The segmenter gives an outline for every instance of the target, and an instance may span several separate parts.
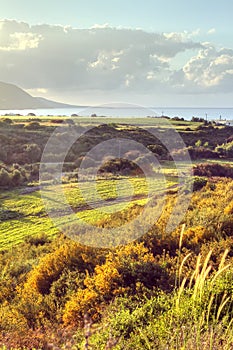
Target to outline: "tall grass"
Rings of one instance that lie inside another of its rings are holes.
[[[177,275],[175,286],[175,294],[172,308],[170,314],[169,326],[171,334],[170,345],[165,349],[203,349],[213,350],[216,349],[233,349],[233,330],[232,325],[233,321],[232,314],[232,295],[228,290],[224,290],[224,275],[231,270],[231,264],[226,264],[226,260],[229,250],[225,250],[217,269],[214,272],[211,262],[212,250],[204,258],[199,254],[196,259],[196,265],[194,270],[190,277],[182,277],[183,267],[192,254],[188,254],[180,261],[182,246],[182,240],[185,227],[183,226],[181,232],[179,245]],[[219,293],[219,286],[221,290]]]

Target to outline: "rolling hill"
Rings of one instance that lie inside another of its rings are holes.
[[[44,98],[38,97],[34,97],[29,94],[22,89],[12,84],[0,82],[0,109],[4,110],[13,109],[28,109],[51,108],[57,108],[78,107],[53,101]]]

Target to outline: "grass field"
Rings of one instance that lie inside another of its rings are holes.
[[[160,190],[177,183],[177,178],[178,172],[174,163],[169,161],[163,161],[161,164],[161,172],[156,179],[149,179],[149,185],[143,178],[137,177],[124,177],[100,180],[96,183],[91,181],[82,181],[78,187],[76,183],[71,182],[63,185],[66,200],[79,217],[89,222],[94,223],[105,216],[128,207],[136,203],[144,205],[148,199],[147,196],[156,193]],[[33,234],[45,233],[49,236],[53,236],[59,231],[47,215],[43,202],[40,195],[40,191],[22,194],[22,189],[0,191],[0,249],[5,249],[11,245],[19,243],[27,236]],[[56,126],[60,126],[55,121],[70,119],[66,117],[39,117],[9,116],[14,123],[2,128],[2,146],[6,143],[9,147],[8,154],[16,150],[16,161],[18,156],[17,149],[23,149],[24,144],[37,143],[41,148],[47,140]],[[128,128],[132,125],[141,126],[150,129],[158,127],[163,132],[167,126],[172,124],[177,129],[186,132],[187,127],[194,130],[201,124],[196,122],[167,120],[162,118],[128,118],[92,117],[76,117],[72,120],[81,126],[104,124],[114,124],[114,128],[118,130],[123,130]],[[55,185],[51,186],[43,187],[43,193],[54,208],[59,207],[59,194]],[[29,123],[34,120],[40,122],[42,128],[33,130],[22,127],[14,129],[15,124]],[[192,164],[203,162],[218,162],[232,164],[232,160],[200,160]],[[179,170],[185,174],[187,167],[186,163],[179,162]],[[13,147],[15,140],[15,132],[18,137],[17,144]],[[110,138],[112,132],[111,127],[108,131]],[[97,139],[103,135],[97,133]],[[162,174],[166,177],[165,183]],[[38,165],[38,160],[34,163]],[[85,147],[88,149],[88,143]],[[147,134],[143,136],[146,138]]]
[[[88,125],[111,124],[124,124],[141,126],[148,127],[166,127],[169,125],[173,125],[177,129],[184,129],[188,127],[194,130],[202,123],[197,122],[187,121],[178,121],[170,119],[149,117],[148,118],[142,117],[103,117],[99,116],[95,117],[83,117],[81,116],[72,118],[64,116],[53,117],[49,116],[37,116],[33,117],[21,116],[8,116],[14,123],[28,123],[34,120],[40,120],[40,123],[47,125],[51,125],[56,126],[56,123],[54,123],[54,119],[61,119],[65,121],[72,119],[75,124],[80,124],[84,126]],[[6,118],[5,116],[0,116],[0,120]]]
[[[100,180],[95,184],[88,181],[82,183],[82,193],[76,183],[65,184],[62,186],[67,201],[77,214],[79,218],[93,224],[100,219],[109,215],[114,212],[122,210],[136,203],[143,205],[147,202],[148,198],[159,191],[176,183],[177,178],[173,176],[169,176],[165,182],[161,179],[156,180],[152,179],[147,182],[144,178],[136,177],[122,177],[121,180],[112,179],[106,180]],[[5,249],[24,240],[27,236],[44,233],[50,237],[59,232],[47,214],[39,190],[31,193],[26,193],[21,189],[16,190],[0,191],[0,200],[1,204],[0,209],[0,250]],[[43,196],[46,197],[50,205],[56,210],[61,208],[59,196],[59,190],[56,185],[43,187]]]
[[[124,177],[105,179],[100,179],[96,182],[90,181],[84,181],[79,183],[68,183],[62,185],[66,200],[79,218],[89,223],[94,224],[99,220],[108,217],[112,213],[126,209],[135,204],[143,205],[147,203],[148,197],[152,197],[156,193],[177,183],[177,172],[176,165],[172,162],[167,161],[162,163],[162,172],[166,179],[162,175],[157,178],[151,178],[146,180],[142,177]],[[24,189],[15,189],[17,190],[0,191],[0,250],[5,249],[22,241],[29,235],[35,235],[44,233],[50,237],[56,235],[59,231],[52,221],[48,216],[39,190],[29,193],[25,193]],[[61,199],[59,197],[59,188],[57,185],[43,186],[43,195],[47,200],[48,205],[55,210],[62,209]],[[233,160],[199,160],[192,163],[195,164],[206,162],[216,162],[233,165]],[[186,162],[179,162],[179,169],[184,172],[187,167]]]

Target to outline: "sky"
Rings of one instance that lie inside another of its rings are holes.
[[[27,0],[0,0],[0,81],[16,84],[35,96],[39,96],[73,104],[92,105],[116,102],[136,103],[144,106],[189,107],[233,107],[233,26],[232,22],[233,2],[228,0],[214,1],[207,0],[203,1],[139,0],[115,1],[97,0],[43,0],[39,1]]]

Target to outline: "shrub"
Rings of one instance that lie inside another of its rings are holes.
[[[53,282],[57,280],[61,274],[65,267],[70,268],[75,268],[81,271],[91,271],[95,262],[95,255],[91,256],[90,253],[93,253],[92,249],[87,247],[83,247],[73,242],[70,242],[61,247],[54,252],[49,254],[42,258],[40,262],[31,272],[25,285],[25,288],[29,290],[34,290],[42,294],[49,294],[50,288]]]
[[[197,191],[201,190],[205,185],[206,187],[207,181],[207,180],[203,178],[199,177],[195,176],[197,177],[194,177],[193,184],[193,191]]]
[[[156,144],[154,145],[148,145],[147,148],[152,152],[160,156],[164,156],[167,155],[168,152],[167,151],[162,145]]]
[[[42,152],[41,153],[41,148],[36,144],[32,143],[34,144],[30,144],[26,145],[25,150],[26,153],[28,158],[32,164],[33,163],[38,162],[40,160]]]
[[[11,182],[13,186],[17,186],[21,185],[24,181],[23,176],[22,178],[21,172],[17,169],[15,169],[11,175]]]
[[[25,240],[25,242],[35,246],[43,245],[50,242],[50,240],[46,234],[43,233],[35,236],[28,236]]]
[[[1,170],[0,168],[0,186],[3,187],[8,187],[11,183],[11,178],[10,174],[6,169],[2,168]]]
[[[29,123],[25,125],[25,129],[32,130],[37,130],[41,128],[41,126],[39,122],[35,121],[33,121],[29,122]]]
[[[216,163],[202,163],[197,165],[196,165],[193,170],[194,175],[201,176],[205,176],[210,177],[214,176],[223,177],[228,177],[233,178],[233,168],[229,165],[223,165]]]
[[[96,266],[93,277],[88,274],[84,282],[86,288],[78,290],[77,294],[73,295],[66,305],[64,310],[63,321],[68,325],[82,324],[84,316],[87,312],[95,321],[99,318],[102,312],[103,307],[117,296],[127,293],[132,295],[148,289],[152,289],[156,286],[162,287],[166,285],[168,280],[165,270],[157,264],[154,257],[141,242],[140,244],[130,244],[124,247],[118,249],[114,252],[109,253],[104,264]]]
[[[193,116],[191,120],[193,122],[200,122],[205,123],[206,122],[204,118],[197,117]]]
[[[8,118],[4,118],[3,121],[5,124],[12,124],[13,123],[12,119]]]
[[[233,157],[233,142],[230,137],[225,144],[220,145],[216,146],[215,150],[221,155],[226,157],[231,158]]]
[[[189,148],[188,146],[188,151],[190,155],[191,159],[214,159],[219,158],[219,156],[217,152],[213,151],[210,149],[203,146],[198,147],[194,147],[190,146]]]
[[[51,119],[51,121],[49,122],[56,124],[62,124],[64,121],[64,119]]]
[[[121,174],[125,175],[131,173],[131,172],[135,172],[138,174],[143,174],[142,170],[138,167],[138,165],[131,161],[127,159],[119,158],[115,158],[117,159],[113,159],[109,160],[102,165],[98,171],[100,173],[104,173]]]

